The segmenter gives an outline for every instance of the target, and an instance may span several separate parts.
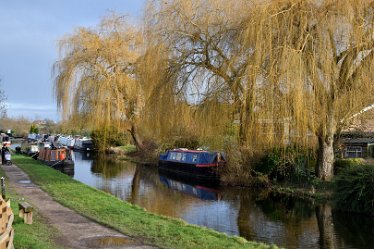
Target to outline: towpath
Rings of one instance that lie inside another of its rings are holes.
[[[15,165],[10,166],[2,166],[8,178],[7,184],[13,187],[19,196],[23,197],[37,210],[38,214],[45,218],[47,222],[58,230],[59,234],[57,243],[67,248],[86,249],[92,248],[113,249],[155,249],[156,247],[145,245],[140,241],[122,234],[114,230],[99,224],[61,205],[39,187],[31,181],[27,174]]]

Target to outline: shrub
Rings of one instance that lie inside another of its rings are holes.
[[[129,139],[126,133],[119,131],[116,127],[112,126],[110,127],[105,127],[97,129],[92,131],[91,136],[94,142],[96,147],[102,150],[102,149],[106,149],[110,147],[111,146],[120,146],[128,143]]]
[[[259,163],[257,163],[254,170],[263,174],[268,175],[269,179],[275,181],[279,182],[284,181],[288,181],[294,183],[311,183],[314,177],[311,172],[308,166],[309,159],[313,157],[313,152],[294,147],[289,147],[285,148],[275,148],[260,159]]]
[[[125,144],[127,145],[121,146],[119,147],[126,153],[132,153],[137,151],[137,149],[135,145],[129,144]]]
[[[347,159],[341,159],[337,160],[334,164],[334,171],[335,175],[339,174],[339,173],[348,168],[352,167],[356,167],[364,164],[364,159],[360,158],[351,158]]]
[[[199,142],[198,138],[194,136],[184,136],[180,137],[177,137],[173,142],[174,149],[175,148],[181,148],[196,149],[198,148],[200,143]]]
[[[344,211],[362,213],[374,215],[374,165],[361,165],[356,167],[349,167],[345,169],[336,177],[335,182],[335,187],[334,200],[336,209]]]

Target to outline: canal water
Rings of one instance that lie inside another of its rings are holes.
[[[374,248],[374,220],[364,216],[334,212],[328,204],[315,206],[311,203],[283,197],[267,193],[261,193],[257,190],[220,187],[212,185],[206,185],[200,182],[192,182],[182,178],[159,172],[156,167],[144,166],[125,161],[117,161],[110,157],[96,157],[89,153],[74,152],[73,157],[75,163],[74,170],[69,169],[68,174],[78,181],[109,193],[119,198],[140,206],[153,213],[179,218],[196,225],[205,226],[230,235],[236,235],[251,240],[274,244],[287,248],[319,248],[323,249],[336,248],[358,249]]]

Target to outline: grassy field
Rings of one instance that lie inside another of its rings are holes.
[[[56,230],[51,226],[46,223],[39,215],[37,211],[34,211],[33,218],[33,225],[24,224],[23,219],[18,217],[18,202],[20,197],[16,195],[15,191],[7,185],[7,198],[11,198],[11,207],[13,211],[15,219],[14,218],[13,227],[15,231],[14,246],[15,248],[20,249],[64,249],[58,246],[55,242],[58,234]],[[0,177],[5,176],[4,172],[0,165]]]
[[[251,242],[239,237],[231,236],[206,228],[188,224],[182,220],[160,216],[147,212],[143,209],[137,206],[132,205],[113,196],[96,189],[83,184],[30,158],[19,155],[13,155],[14,163],[24,170],[30,177],[34,183],[38,184],[56,200],[66,206],[90,218],[124,233],[125,234],[139,238],[144,242],[164,248],[193,249],[200,248],[204,249],[235,248],[277,248],[275,245],[269,246],[261,243]]]

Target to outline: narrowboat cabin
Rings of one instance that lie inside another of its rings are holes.
[[[39,152],[39,150],[38,145],[34,142],[28,142],[28,140],[24,140],[21,144],[20,149],[21,153],[26,154],[26,155],[31,156]]]
[[[75,141],[74,137],[70,136],[60,136],[58,139],[58,141],[61,145],[66,147],[70,149],[74,148]]]
[[[0,136],[1,141],[1,145],[9,146],[11,145],[11,141],[9,136],[4,133],[1,133]]]
[[[160,155],[159,160],[159,169],[165,170],[179,174],[184,174],[196,178],[208,179],[213,180],[219,178],[219,174],[222,169],[226,164],[224,153],[218,152],[211,152],[203,150],[195,150],[177,149],[173,149],[175,150],[170,150],[165,153]]]
[[[42,147],[44,148],[39,148],[39,153],[37,159],[41,161],[49,166],[63,166],[65,161],[67,158],[67,150],[64,148],[54,148]]]
[[[75,140],[74,149],[74,150],[83,151],[90,151],[94,150],[94,145],[92,139],[83,137],[84,138],[78,138]]]

